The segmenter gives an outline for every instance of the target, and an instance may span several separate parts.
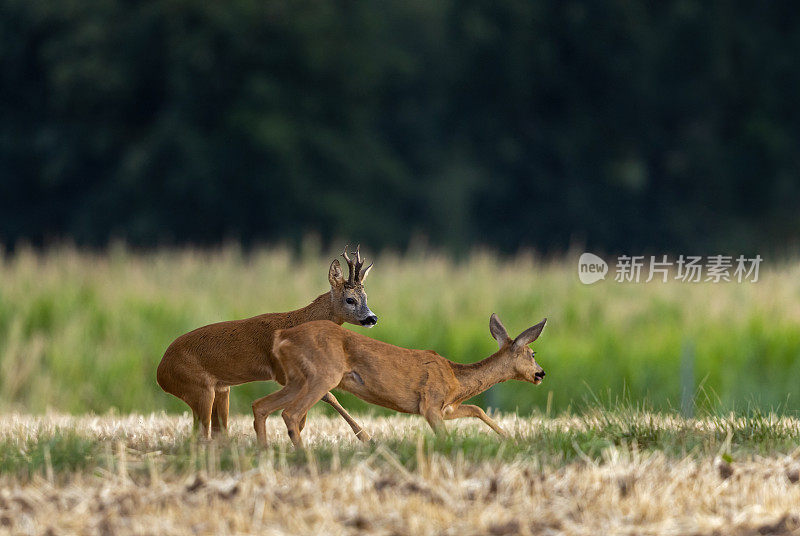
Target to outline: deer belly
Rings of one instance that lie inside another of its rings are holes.
[[[337,388],[351,393],[369,403],[381,406],[397,411],[415,414],[416,410],[414,404],[406,404],[392,396],[390,398],[388,390],[382,389],[380,385],[371,385],[360,375],[355,371],[350,371],[344,375]]]
[[[249,363],[240,363],[239,366],[220,367],[214,371],[213,375],[220,384],[231,385],[238,385],[255,381],[263,381],[276,380],[277,378],[269,364],[265,362],[254,361]]]

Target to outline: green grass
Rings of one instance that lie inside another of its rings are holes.
[[[377,439],[367,445],[353,441],[338,420],[318,416],[309,421],[307,451],[293,450],[281,429],[266,449],[259,447],[246,419],[231,436],[208,443],[199,440],[191,433],[160,436],[158,431],[129,426],[117,429],[124,432],[90,432],[78,425],[41,428],[29,424],[25,433],[7,433],[0,437],[0,473],[26,482],[36,475],[70,476],[79,473],[117,472],[122,463],[128,477],[146,479],[155,471],[159,474],[189,474],[199,471],[241,473],[265,463],[286,468],[329,470],[334,466],[344,467],[370,460],[380,463],[396,462],[411,471],[420,470],[419,462],[435,455],[468,463],[531,461],[548,470],[576,462],[603,463],[611,452],[628,456],[658,452],[670,459],[692,458],[700,460],[721,456],[728,461],[745,461],[757,456],[779,457],[796,453],[800,441],[800,422],[795,419],[757,412],[737,415],[711,415],[698,419],[685,419],[673,414],[645,412],[631,409],[604,410],[598,409],[576,416],[564,416],[552,419],[541,416],[520,420],[507,414],[503,424],[512,435],[504,441],[479,423],[464,421],[445,435],[434,435],[420,418],[398,416],[389,421],[368,419],[365,427],[377,433]],[[321,421],[338,431],[333,434],[316,434]],[[398,422],[411,428],[397,431]],[[282,425],[276,418],[271,424],[280,429]]]
[[[71,473],[89,469],[97,462],[97,458],[101,448],[101,443],[79,435],[73,432],[59,433],[33,440],[20,441],[15,439],[11,440],[7,439],[0,442],[0,473],[15,475],[24,479],[28,479],[35,474],[45,475],[48,464],[56,471],[60,473]]]
[[[523,255],[502,260],[478,251],[460,262],[432,253],[379,256],[367,283],[370,307],[381,317],[375,329],[350,328],[401,346],[431,349],[460,362],[476,361],[496,350],[488,330],[489,315],[495,311],[514,334],[547,317],[549,324],[535,347],[537,359],[548,373],[542,386],[509,382],[478,398],[478,403],[525,414],[537,409],[556,413],[619,400],[648,400],[656,411],[680,407],[682,361],[689,358],[693,379],[688,386],[701,406],[714,411],[757,409],[796,412],[800,403],[800,264],[764,262],[758,283],[689,284],[685,283],[618,284],[612,278],[588,287],[578,282],[575,259],[543,260]],[[0,407],[38,413],[50,408],[63,413],[185,411],[184,403],[162,392],[155,382],[155,369],[168,344],[180,334],[207,323],[302,307],[327,289],[327,268],[335,253],[323,254],[311,245],[298,256],[281,247],[244,254],[234,246],[210,253],[190,250],[137,254],[118,246],[105,254],[82,253],[66,246],[39,253],[23,249],[0,260]],[[275,384],[256,383],[233,388],[232,412],[249,413],[252,400],[270,391]],[[380,411],[345,394],[341,402],[354,411]]]

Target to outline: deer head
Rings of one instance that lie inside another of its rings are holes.
[[[513,364],[515,375],[513,379],[531,382],[537,385],[543,380],[545,373],[541,366],[535,361],[535,353],[527,346],[538,338],[546,324],[546,319],[524,331],[512,340],[496,313],[491,315],[490,322],[490,331],[492,336],[498,342],[500,349],[498,353],[503,354],[506,360]]]
[[[348,265],[350,275],[345,279],[338,259],[334,259],[330,266],[328,278],[331,286],[331,298],[335,315],[346,322],[371,328],[377,323],[377,316],[367,307],[367,295],[362,285],[373,265],[373,263],[363,270],[364,261],[360,258],[359,245],[356,249],[355,259],[351,259],[348,254],[346,245],[342,255]]]

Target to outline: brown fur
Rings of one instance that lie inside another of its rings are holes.
[[[369,338],[327,321],[309,322],[297,327],[276,332],[274,354],[286,373],[286,383],[283,389],[253,403],[255,431],[261,444],[266,442],[265,419],[271,412],[284,408],[283,415],[290,438],[296,446],[302,446],[300,423],[308,409],[331,389],[338,388],[352,393],[368,402],[402,412],[423,415],[434,430],[439,431],[443,428],[443,420],[465,417],[478,417],[499,434],[506,434],[480,407],[461,403],[498,383],[512,379],[540,383],[545,374],[527,345],[536,340],[544,327],[546,319],[512,340],[495,314],[490,319],[490,331],[501,347],[496,353],[477,363],[457,364],[432,351],[406,349]]]
[[[205,326],[180,336],[168,347],[158,367],[157,380],[162,389],[185,401],[192,409],[195,419],[201,425],[203,437],[210,438],[211,431],[220,432],[227,429],[230,387],[247,382],[274,380],[281,384],[287,383],[284,370],[272,354],[273,335],[276,330],[291,328],[310,321],[324,320],[338,326],[346,322],[364,324],[368,319],[373,325],[377,320],[367,306],[367,297],[362,284],[368,270],[359,273],[359,266],[344,255],[350,267],[350,278],[345,280],[338,260],[333,261],[329,270],[330,292],[321,295],[305,307],[290,312],[262,314],[251,318],[217,323]],[[328,393],[321,398],[337,410],[361,439],[368,441],[369,437],[341,406],[332,394]]]

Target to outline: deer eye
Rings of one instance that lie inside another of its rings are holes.
[[[352,298],[349,298],[349,297],[345,300],[347,304],[353,305],[357,302]]]

